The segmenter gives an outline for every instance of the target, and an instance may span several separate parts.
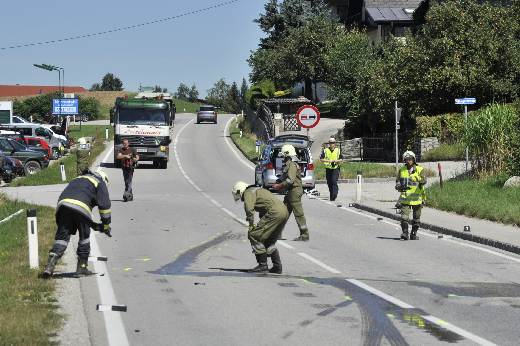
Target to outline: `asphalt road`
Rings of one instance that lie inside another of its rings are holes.
[[[230,189],[236,180],[254,181],[253,170],[233,151],[225,134],[225,126],[230,117],[221,115],[218,124],[193,124],[193,116],[181,115],[176,119],[174,152],[167,171],[144,166],[135,171],[133,203],[122,203],[123,184],[121,171],[111,167],[109,154],[106,170],[111,180],[110,190],[113,201],[113,239],[97,235],[92,256],[108,256],[108,262],[95,262],[97,276],[80,279],[92,343],[96,345],[269,345],[435,345],[443,343],[516,345],[520,339],[519,321],[520,295],[520,258],[424,233],[419,241],[396,241],[400,233],[391,222],[354,211],[345,206],[340,208],[323,200],[304,197],[304,204],[312,241],[304,243],[290,241],[298,232],[293,216],[282,235],[288,239],[279,244],[284,270],[283,275],[255,275],[234,270],[256,266],[247,240],[242,203],[234,204]],[[127,312],[97,312],[98,303],[127,305]]]

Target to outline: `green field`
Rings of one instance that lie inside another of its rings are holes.
[[[11,184],[11,186],[32,186],[41,185],[60,184],[65,183],[61,180],[60,165],[64,164],[66,173],[67,181],[74,179],[77,176],[76,171],[76,156],[72,153],[61,158],[49,167],[33,175],[15,179]],[[83,125],[80,132],[80,126],[71,126],[69,134],[71,136],[76,140],[81,137],[95,137],[100,138],[95,143],[91,150],[91,155],[89,161],[91,165],[99,155],[104,151],[105,147],[103,143],[105,136],[105,128],[109,128],[109,140],[113,139],[113,128],[111,127],[88,125]]]
[[[172,100],[175,104],[177,113],[196,113],[201,105],[200,103],[194,103],[183,100],[177,99]]]
[[[55,231],[54,208],[38,207],[15,201],[10,201],[0,194],[0,221],[21,209],[25,209],[23,213],[0,225],[0,345],[52,345],[51,339],[56,333],[61,324],[62,316],[59,315],[57,301],[55,297],[55,281],[38,279],[38,271],[29,269],[26,221],[26,210],[30,208],[37,208],[38,222],[39,252],[40,269],[46,264],[49,249],[52,245]]]
[[[502,187],[508,176],[497,176],[480,180],[469,178],[464,178],[446,181],[442,189],[436,184],[427,189],[427,205],[442,210],[453,212],[471,217],[475,217],[503,223],[520,225],[520,209],[517,202],[520,201],[520,188],[513,188],[503,189]]]

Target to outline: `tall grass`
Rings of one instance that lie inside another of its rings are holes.
[[[494,104],[478,111],[468,118],[467,129],[464,139],[468,146],[472,158],[473,166],[480,177],[485,177],[502,173],[510,169],[509,163],[515,159],[516,151],[520,141],[520,116],[518,110],[514,106]]]
[[[427,151],[421,156],[421,161],[427,162],[436,161],[452,161],[463,160],[465,156],[465,145],[462,143],[456,143],[454,144],[442,144],[438,147]]]

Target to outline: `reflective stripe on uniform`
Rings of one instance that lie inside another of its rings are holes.
[[[81,245],[88,244],[90,243],[90,239],[88,238],[86,239],[80,240],[79,243]]]
[[[90,181],[95,187],[96,188],[98,187],[99,183],[99,181],[92,177],[88,176],[80,176],[75,179],[86,179]]]
[[[287,178],[286,181],[289,185],[292,185],[293,183],[293,181],[289,178]]]
[[[58,207],[66,203],[69,203],[78,206],[82,208],[88,212],[90,216],[92,212],[90,207],[88,205],[81,201],[67,198],[66,199],[60,200],[58,203]]]
[[[111,209],[105,209],[107,210],[100,209],[99,212],[101,215],[106,214],[111,214]]]
[[[68,246],[68,241],[62,240],[55,240],[55,244],[57,245]]]

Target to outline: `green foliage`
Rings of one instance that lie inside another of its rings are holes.
[[[503,185],[509,176],[503,175],[493,176],[480,180],[467,177],[463,179],[446,181],[442,189],[436,184],[427,189],[428,205],[438,209],[444,210],[472,217],[476,217],[509,224],[520,225],[520,208],[518,208],[518,202],[520,199],[520,188],[513,188],[503,189]]]
[[[195,102],[199,97],[199,92],[195,84],[193,84],[190,89],[188,93],[188,100],[191,102]]]
[[[52,100],[60,97],[60,92],[54,92],[52,93],[44,94],[28,98],[22,101],[16,100],[13,105],[14,113],[22,116],[28,120],[33,115],[33,122],[50,122],[52,119]],[[79,113],[82,114],[84,113],[89,115],[91,119],[96,119],[99,117],[101,108],[100,102],[96,98],[90,97],[84,97],[78,94],[79,106]]]
[[[440,138],[442,132],[441,121],[441,116],[425,116],[423,117],[416,117],[416,134],[418,138],[436,137]]]
[[[239,113],[241,109],[241,99],[237,84],[234,82],[230,85],[226,83],[224,79],[221,79],[214,84],[214,85],[208,92],[207,101],[211,104],[218,107],[223,111],[235,114]]]
[[[246,92],[246,101],[248,105],[252,108],[256,108],[256,101],[261,99],[273,97],[276,90],[274,82],[270,80],[266,79],[252,85],[250,89]]]
[[[189,86],[181,82],[178,87],[176,92],[175,95],[176,98],[184,100],[188,100],[190,96],[190,90]]]
[[[518,172],[518,167],[511,167],[511,162],[518,162],[517,151],[520,141],[520,115],[518,111],[515,107],[508,105],[500,105],[494,104],[474,113],[468,120],[467,132],[464,139],[468,147],[473,162],[473,166],[478,174],[482,176],[502,174],[508,170],[513,173],[513,171]]]
[[[103,91],[119,91],[123,90],[123,84],[121,80],[113,74],[112,73],[108,73],[102,78],[101,89]]]
[[[452,143],[460,141],[463,139],[465,129],[464,122],[464,115],[455,113],[453,114],[445,114],[437,116],[423,116],[415,118],[416,124],[416,129],[415,134],[417,138],[436,137],[443,143]]]
[[[463,160],[465,156],[465,145],[462,143],[456,143],[454,144],[442,144],[437,148],[428,151],[421,155],[421,161],[427,162],[434,161],[454,161]]]

